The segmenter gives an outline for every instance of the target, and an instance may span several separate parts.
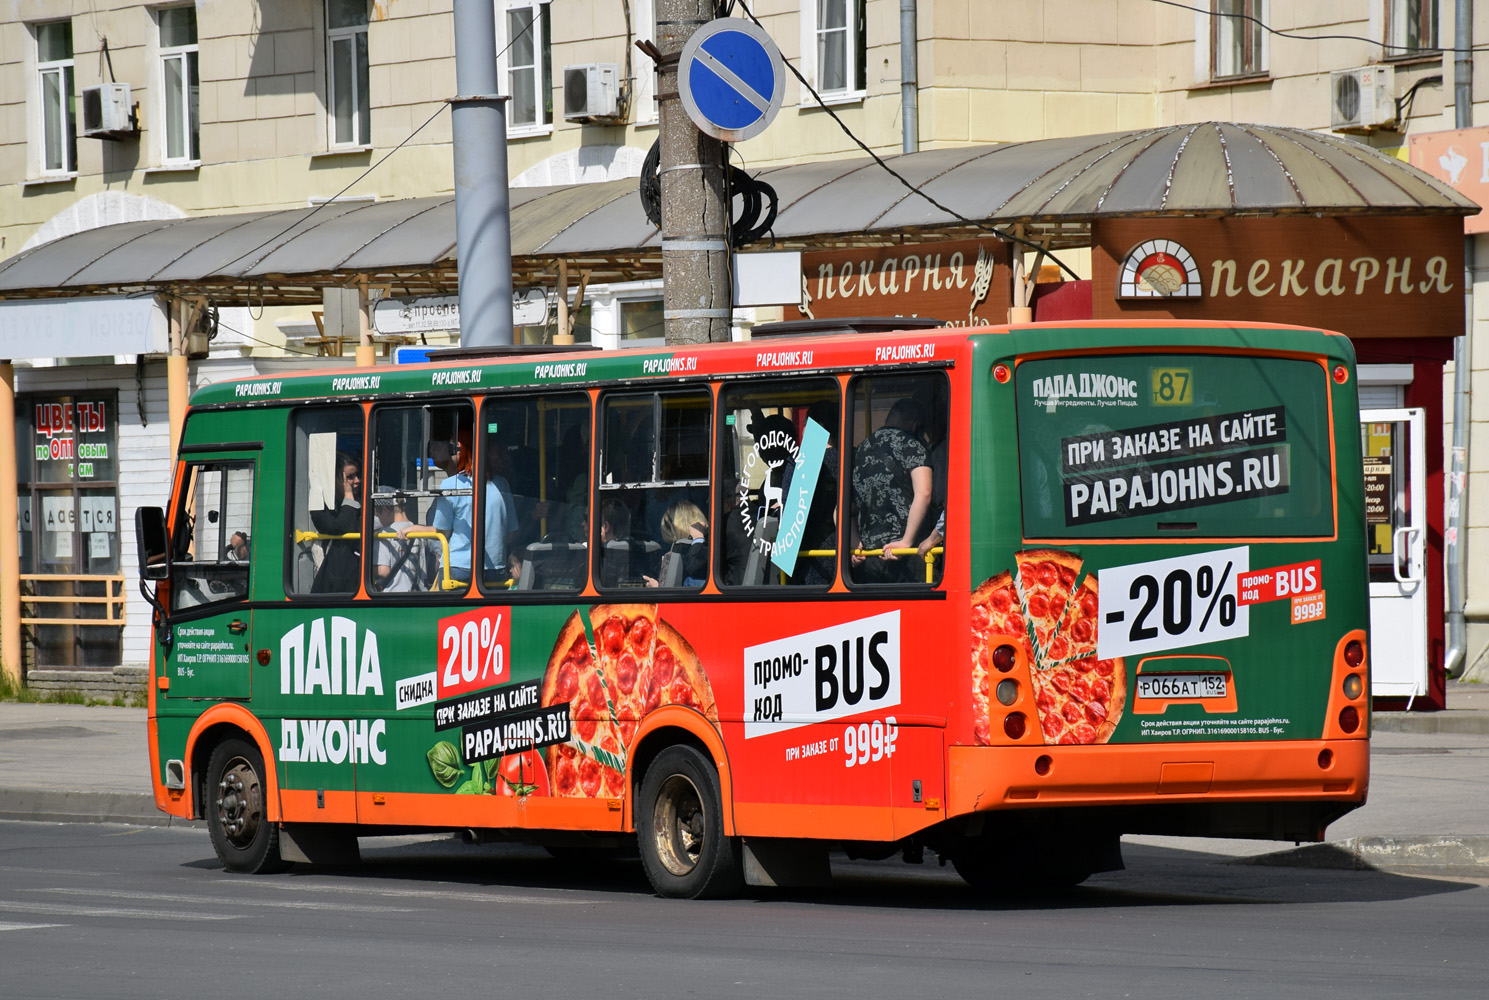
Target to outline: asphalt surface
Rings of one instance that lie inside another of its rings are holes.
[[[751,889],[731,901],[680,901],[655,898],[637,862],[582,867],[515,845],[462,845],[456,839],[368,838],[355,868],[296,868],[279,875],[239,876],[222,871],[203,829],[0,822],[0,994],[8,1000],[198,998],[244,988],[254,996],[360,1000],[386,996],[697,998],[815,997],[872,1000],[928,996],[1048,998],[1256,998],[1344,1000],[1481,997],[1489,974],[1489,881],[1375,871],[1329,871],[1237,866],[1200,852],[1133,845],[1125,872],[1102,873],[1076,889],[1024,897],[986,897],[938,865],[836,861],[833,887],[809,891]]]
[[[1126,837],[1127,848],[1148,847],[1220,854],[1258,864],[1318,868],[1376,868],[1403,872],[1426,871],[1474,876],[1489,875],[1489,686],[1456,684],[1449,686],[1448,709],[1437,713],[1378,713],[1373,720],[1372,765],[1369,802],[1330,827],[1326,844],[1296,847],[1269,841],[1230,841],[1153,837]],[[184,825],[155,809],[149,788],[145,709],[0,703],[0,820],[126,824],[134,826]]]

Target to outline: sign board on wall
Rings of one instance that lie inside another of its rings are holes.
[[[987,239],[802,253],[802,300],[797,306],[784,308],[785,320],[878,316],[930,317],[952,326],[999,324],[1006,323],[1011,291],[1011,244],[991,237]]]
[[[1457,215],[1409,218],[1393,217],[1103,220],[1093,225],[1093,317],[1097,319],[1175,318],[1189,320],[1240,320],[1312,325],[1347,333],[1352,338],[1452,337],[1462,333],[1464,303],[1461,222]],[[1193,297],[1119,298],[1124,273],[1122,267],[1134,247],[1161,239],[1182,247],[1192,261],[1199,294]]]
[[[1409,162],[1425,172],[1481,205],[1489,204],[1489,127],[1415,134],[1409,137]],[[1482,210],[1476,215],[1465,218],[1463,228],[1464,233],[1489,232],[1489,215]]]

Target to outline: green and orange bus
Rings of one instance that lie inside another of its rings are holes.
[[[1365,799],[1368,774],[1368,614],[1356,388],[1351,342],[1329,332],[1260,324],[1090,322],[862,335],[758,338],[746,343],[605,352],[467,354],[433,363],[229,381],[198,390],[186,417],[169,505],[137,513],[140,562],[156,615],[148,717],[153,792],[162,811],[205,820],[223,865],[246,873],[355,857],[357,837],[445,829],[536,843],[560,854],[636,848],[657,892],[687,898],[828,878],[830,849],[865,858],[941,856],[973,885],[993,889],[1072,883],[1121,865],[1120,836],[1130,833],[1310,840]]]

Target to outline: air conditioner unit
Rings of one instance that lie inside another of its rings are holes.
[[[137,130],[132,111],[131,85],[126,83],[107,83],[82,89],[82,131],[85,136],[103,139],[116,139],[135,134]]]
[[[1377,65],[1331,73],[1331,127],[1334,131],[1360,134],[1396,126],[1397,108],[1394,93],[1394,67]]]
[[[618,119],[620,108],[620,70],[617,64],[605,63],[588,64],[564,67],[564,119],[571,121],[612,121]]]

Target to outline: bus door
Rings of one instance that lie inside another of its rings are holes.
[[[182,488],[172,524],[169,616],[165,628],[156,629],[157,662],[162,663],[168,684],[161,693],[167,698],[246,698],[250,697],[251,614],[249,607],[252,561],[256,544],[253,521],[257,453],[215,452],[184,457]]]
[[[1371,660],[1372,696],[1411,697],[1427,693],[1427,632],[1425,418],[1423,409],[1361,410],[1361,436],[1364,465],[1372,653]]]

